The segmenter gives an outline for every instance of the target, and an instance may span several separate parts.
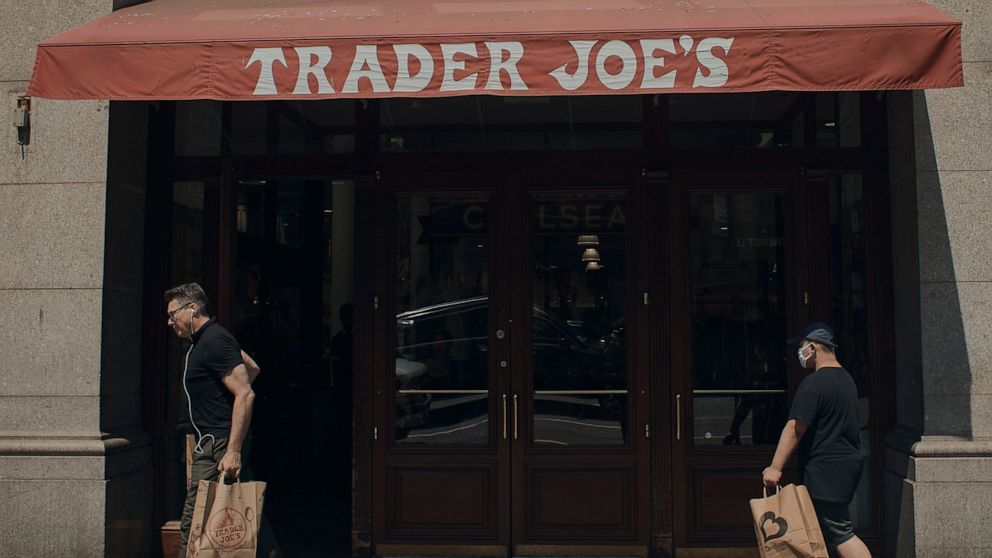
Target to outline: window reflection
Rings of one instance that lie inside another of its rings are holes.
[[[553,445],[621,445],[625,443],[628,408],[625,330],[626,326],[626,201],[622,195],[601,196],[542,196],[534,199],[532,205],[532,353],[534,393],[534,443]]]
[[[843,174],[828,178],[830,227],[830,247],[831,323],[837,335],[839,360],[852,376],[858,388],[859,402],[859,416],[862,422],[861,445],[866,455],[870,450],[870,374],[868,352],[868,310],[866,296],[866,263],[864,221],[864,194],[861,174]],[[871,469],[869,460],[863,471],[861,483],[851,507],[852,517],[857,528],[870,528],[872,524]]]
[[[236,181],[236,205],[237,211],[236,260],[230,300],[233,311],[234,333],[243,349],[254,357],[263,370],[252,386],[255,393],[250,464],[260,480],[275,479],[282,471],[293,470],[310,479],[305,485],[284,487],[278,497],[266,502],[266,512],[277,534],[292,529],[302,515],[327,528],[322,534],[325,541],[342,536],[334,520],[343,510],[320,495],[338,494],[347,489],[348,472],[351,468],[352,403],[352,335],[354,182],[340,179],[245,177]],[[313,548],[315,536],[296,536],[295,548]],[[324,257],[333,253],[333,267]]]
[[[689,248],[691,289],[693,404],[694,445],[775,444],[787,413],[785,342],[785,263],[784,196],[779,193],[690,193],[689,198]]]
[[[508,97],[476,96],[445,98],[383,99],[381,103],[382,131],[379,148],[384,152],[444,152],[552,150],[567,151],[637,149],[642,145],[642,102],[639,96]]]
[[[395,439],[399,444],[484,444],[488,442],[488,322],[489,318],[488,271],[489,266],[488,201],[480,198],[400,195],[397,200],[396,354],[395,383],[396,398]]]
[[[206,244],[204,223],[205,191],[216,187],[216,183],[197,182],[175,182],[172,187],[171,232],[171,258],[169,276],[169,285],[176,285],[192,281],[205,281],[204,250]],[[166,461],[164,475],[168,480],[163,498],[165,508],[168,517],[180,517],[185,498],[185,434],[192,431],[188,418],[183,392],[182,377],[185,361],[186,347],[183,341],[170,333],[168,337],[167,370],[167,388],[169,395],[166,401],[166,429],[171,435],[166,437],[166,451],[170,458]]]
[[[861,147],[861,135],[859,94],[855,92],[833,92],[805,93],[774,91],[770,92],[704,95],[688,94],[674,94],[669,97],[669,146],[673,149],[770,149],[816,147]]]
[[[833,94],[820,93],[815,95],[816,111],[816,124],[815,139],[817,147],[861,147],[860,98],[857,92],[846,92]]]
[[[758,93],[724,94],[711,95],[683,94],[671,95],[669,108],[670,120],[669,146],[674,149],[793,148],[804,146],[804,119],[803,115],[805,95],[794,92],[763,92]]]

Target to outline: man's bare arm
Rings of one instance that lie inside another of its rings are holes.
[[[772,488],[781,482],[782,471],[806,431],[807,427],[806,423],[797,419],[790,419],[786,424],[781,434],[771,465],[763,471],[763,482],[767,487]]]
[[[241,356],[247,371],[249,383],[253,383],[260,373],[260,368],[250,355],[249,355],[243,350],[241,350]]]
[[[218,465],[218,471],[230,477],[235,478],[239,476],[241,467],[241,453],[243,445],[251,419],[254,397],[254,393],[251,387],[247,367],[243,364],[239,364],[230,370],[222,379],[225,386],[235,397],[232,413],[232,425],[226,452]]]

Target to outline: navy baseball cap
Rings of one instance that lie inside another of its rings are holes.
[[[806,339],[836,348],[837,345],[834,339],[834,332],[828,325],[822,322],[815,322],[808,325],[796,336],[787,340],[788,344],[797,344]]]

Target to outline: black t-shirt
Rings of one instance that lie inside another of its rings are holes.
[[[809,426],[798,446],[799,469],[801,476],[812,498],[829,502],[848,503],[852,500],[860,479],[863,461],[859,436],[860,428],[857,405],[858,401],[857,388],[849,373],[844,368],[821,368],[804,379],[801,383],[792,404],[789,417],[802,420]]]
[[[211,319],[192,335],[192,345],[188,350],[184,385],[188,398],[192,423],[201,436],[211,434],[219,438],[228,438],[230,433],[234,396],[222,382],[222,378],[232,369],[243,362],[240,352],[240,347],[235,338],[224,328]]]

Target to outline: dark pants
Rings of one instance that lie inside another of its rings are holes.
[[[202,454],[194,451],[191,472],[191,483],[188,490],[181,520],[181,544],[179,549],[178,558],[185,558],[199,480],[217,481],[219,477],[218,465],[225,453],[228,441],[226,438],[215,438],[208,436],[202,442]],[[263,513],[260,528],[258,544],[259,548],[257,556],[267,558],[282,556],[279,552],[275,537]],[[247,462],[250,446],[250,441],[246,439],[242,452],[242,468],[239,479],[247,481],[252,480],[251,472]]]
[[[813,503],[825,541],[831,550],[836,551],[837,546],[854,538],[853,525],[849,511],[849,503],[842,503],[828,502],[813,499]]]

